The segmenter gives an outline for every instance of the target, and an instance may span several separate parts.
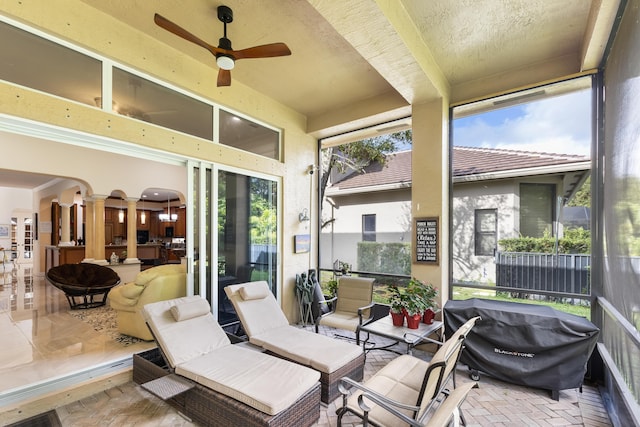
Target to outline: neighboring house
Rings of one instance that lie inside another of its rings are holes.
[[[454,281],[495,282],[494,255],[498,240],[521,236],[540,237],[546,232],[555,235],[562,234],[562,227],[556,227],[559,211],[574,195],[589,175],[591,164],[589,158],[582,156],[481,148],[453,147],[452,252]],[[339,177],[327,189],[323,209],[323,221],[328,222],[321,232],[321,260],[323,268],[329,268],[336,259],[351,263],[354,270],[358,272],[357,243],[361,241],[396,242],[411,242],[411,151],[404,151],[391,156],[385,168],[376,163],[369,166],[361,173],[353,173],[344,177]]]

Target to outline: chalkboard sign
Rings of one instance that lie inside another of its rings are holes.
[[[415,259],[416,263],[429,263],[438,264],[438,220],[437,216],[432,218],[416,218],[414,223],[415,237],[414,241]]]

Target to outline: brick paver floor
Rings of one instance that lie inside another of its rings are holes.
[[[551,399],[549,392],[506,383],[486,376],[481,376],[478,388],[472,390],[462,407],[468,427],[489,426],[493,427],[508,426],[611,426],[608,416],[602,405],[602,400],[596,386],[584,385],[582,393],[577,389],[561,391],[559,401]],[[58,408],[57,412],[63,426],[172,426],[179,427],[196,425],[182,417],[171,407],[130,381],[122,386],[112,388],[77,402]],[[391,352],[375,350],[368,353],[365,369],[365,378],[369,377],[397,355]],[[321,405],[321,414],[317,426],[337,426],[336,405],[341,405],[341,398],[328,405]],[[466,366],[458,366],[457,380],[461,382],[471,381]],[[345,416],[342,423],[346,427],[358,426],[361,422],[354,416]],[[429,360],[431,353],[415,350],[414,356]],[[328,335],[333,331],[324,330]]]

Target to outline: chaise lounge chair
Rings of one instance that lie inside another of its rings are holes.
[[[251,343],[265,349],[268,353],[312,368],[320,372],[322,389],[321,401],[328,404],[339,396],[338,385],[341,377],[348,377],[358,382],[363,378],[365,357],[360,347],[354,344],[310,332],[290,325],[265,281],[259,281],[227,286],[225,290],[237,313]]]
[[[175,403],[178,393],[182,399],[177,405],[187,416],[204,425],[223,426],[236,425],[249,426],[311,426],[318,420],[320,399],[319,374],[313,370],[241,345],[231,344],[229,338],[212,316],[208,302],[197,295],[144,305],[142,312],[172,373],[147,383],[142,386],[165,400],[170,399]],[[151,368],[139,357],[134,357],[134,380],[145,376],[135,370]]]

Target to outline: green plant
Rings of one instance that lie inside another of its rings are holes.
[[[329,291],[329,295],[334,296],[337,294],[338,282],[334,277],[326,282],[326,288],[328,293]]]
[[[420,294],[411,289],[407,288],[406,292],[404,296],[406,302],[405,306],[408,315],[413,315],[422,314],[428,307],[423,298]]]
[[[404,295],[396,284],[388,285],[389,298],[388,301],[390,305],[390,311],[396,313],[401,313],[406,307],[406,299]]]
[[[339,264],[340,271],[341,271],[343,275],[348,275],[351,269],[351,265],[349,263],[340,261]]]
[[[423,311],[429,308],[433,310],[433,311],[437,311],[438,307],[438,303],[437,299],[438,293],[438,289],[431,284],[426,284],[422,281],[412,276],[407,286],[407,292],[410,294],[415,295],[416,298],[420,300],[421,305],[424,306]]]

